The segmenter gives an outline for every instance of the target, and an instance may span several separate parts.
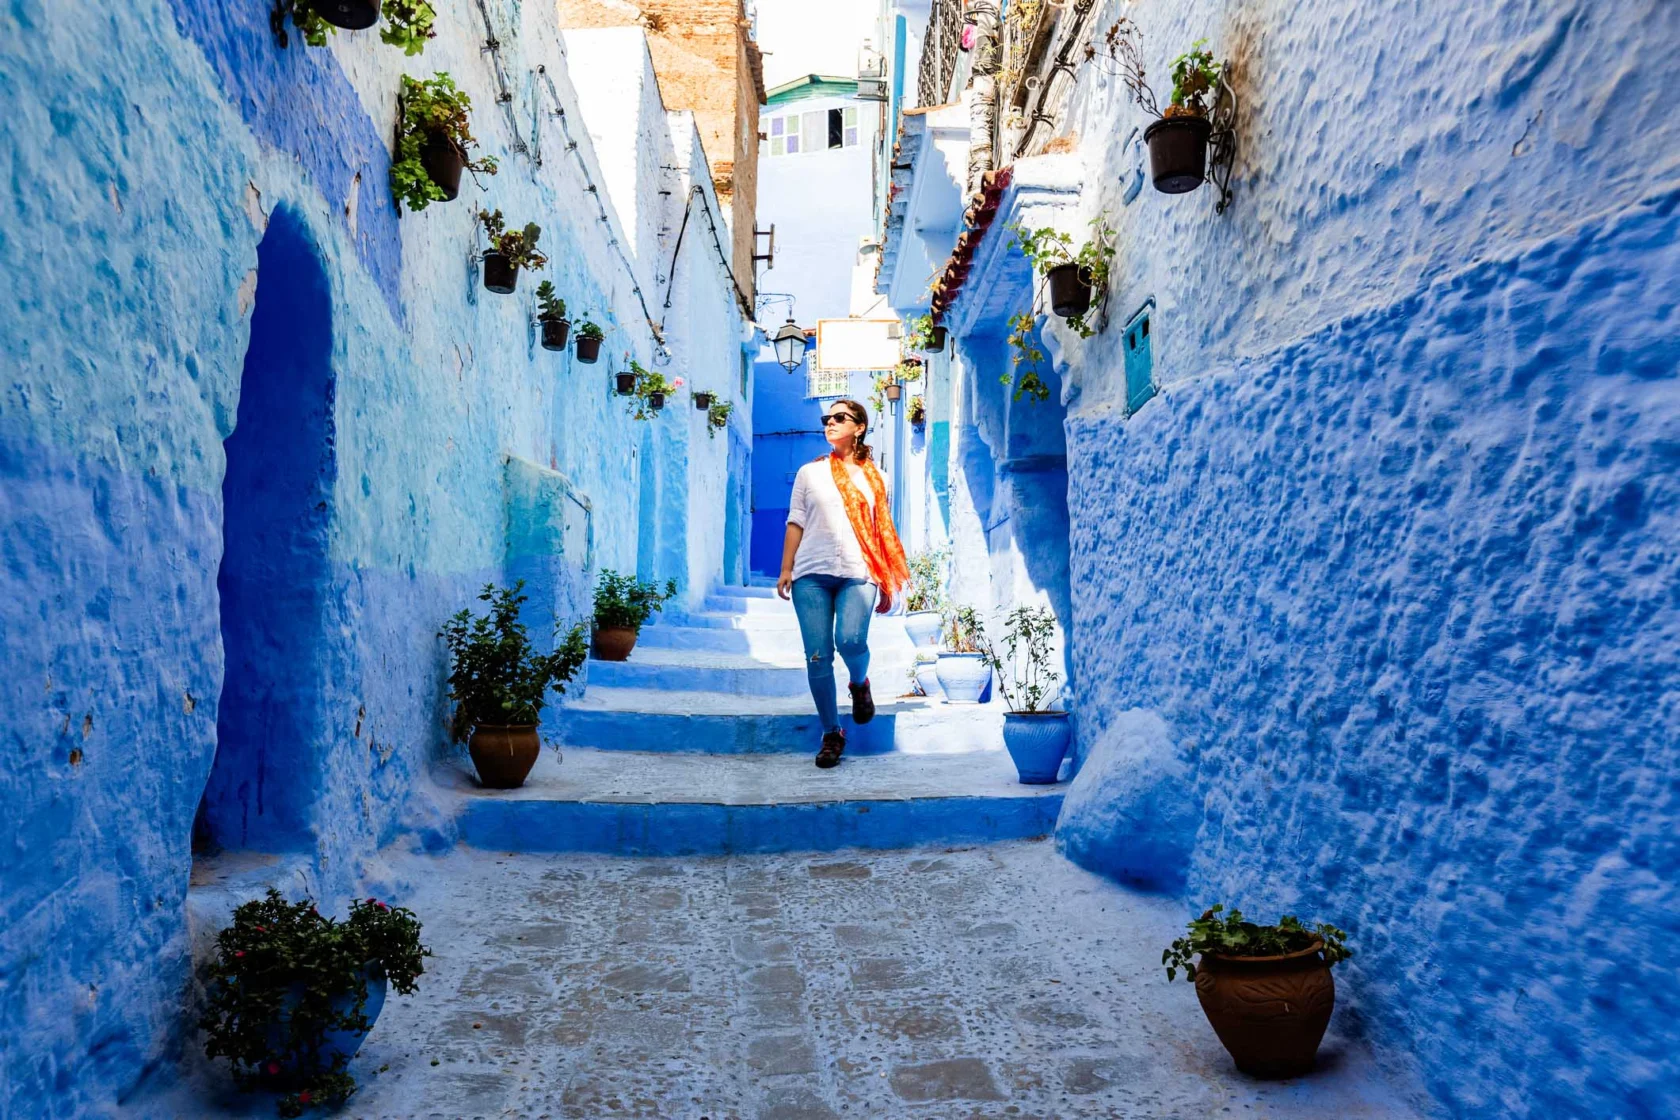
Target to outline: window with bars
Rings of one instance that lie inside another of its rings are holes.
[[[860,136],[857,107],[846,107],[786,114],[770,118],[768,131],[770,156],[775,157],[857,146]]]
[[[849,389],[849,378],[846,371],[821,371],[813,369],[807,374],[807,399],[842,397],[846,395]]]

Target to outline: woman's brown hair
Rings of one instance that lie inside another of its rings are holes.
[[[855,422],[863,426],[864,430],[855,439],[852,450],[852,460],[859,463],[869,462],[872,457],[872,448],[863,440],[869,425],[869,415],[864,406],[856,400],[842,398],[835,401],[833,405],[844,406]]]

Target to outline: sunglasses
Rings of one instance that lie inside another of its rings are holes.
[[[850,414],[842,412],[826,415],[821,418],[821,423],[824,428],[844,420],[856,424],[862,423],[860,419]]]

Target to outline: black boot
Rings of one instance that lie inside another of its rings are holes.
[[[860,725],[868,723],[875,716],[876,708],[872,696],[870,685],[867,679],[860,684],[848,684],[852,700],[852,716],[854,723]]]
[[[816,756],[815,763],[818,768],[831,768],[838,765],[845,747],[845,737],[843,731],[837,729],[824,734],[821,748]]]

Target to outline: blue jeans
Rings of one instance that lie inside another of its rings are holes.
[[[800,577],[792,583],[791,594],[803,641],[809,685],[825,733],[839,728],[833,661],[837,650],[846,665],[853,684],[865,682],[869,666],[868,629],[876,597],[876,586],[865,580],[817,574]]]

